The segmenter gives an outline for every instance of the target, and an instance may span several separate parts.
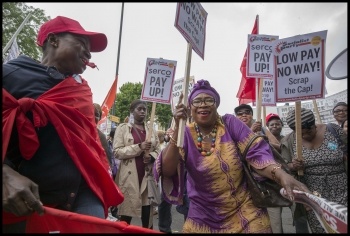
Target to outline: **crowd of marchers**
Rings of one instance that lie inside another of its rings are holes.
[[[242,104],[235,108],[232,114],[218,114],[218,108],[221,102],[220,93],[206,80],[200,80],[195,83],[186,103],[180,99],[173,112],[173,126],[165,130],[156,130],[150,127],[147,119],[149,112],[145,101],[137,99],[130,104],[129,111],[133,118],[120,123],[107,137],[96,127],[102,115],[101,105],[93,103],[91,88],[81,75],[87,66],[91,66],[91,52],[102,52],[107,47],[107,37],[102,33],[86,31],[76,20],[59,16],[41,25],[37,37],[37,44],[42,48],[43,54],[41,63],[24,55],[3,64],[3,233],[26,233],[27,217],[35,212],[44,215],[44,206],[105,219],[110,215],[131,225],[134,217],[141,219],[142,227],[153,229],[153,215],[158,214],[158,227],[161,232],[171,233],[171,209],[174,204],[178,212],[184,215],[183,233],[283,233],[281,214],[282,207],[261,208],[254,205],[253,196],[249,190],[239,153],[243,152],[250,139],[259,134],[267,135],[268,141],[259,137],[248,150],[246,160],[255,178],[261,180],[271,179],[286,190],[288,199],[293,202],[295,189],[314,194],[347,207],[348,196],[347,179],[347,102],[338,102],[332,110],[337,124],[316,124],[313,111],[301,108],[301,130],[302,158],[297,158],[295,110],[288,112],[287,123],[292,132],[284,136],[281,134],[283,123],[277,114],[268,114],[265,118],[266,127],[259,121],[253,121],[253,110],[250,105]],[[290,208],[293,214],[293,222],[297,233],[326,233],[312,209],[295,201]],[[150,204],[150,180],[154,180],[158,185],[161,201],[157,208]],[[290,171],[286,172],[274,158],[273,148],[282,155]],[[180,131],[181,120],[185,122],[185,130]],[[178,145],[179,139],[183,145]]]

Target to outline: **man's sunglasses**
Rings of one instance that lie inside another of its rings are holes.
[[[243,116],[244,114],[247,115],[251,115],[251,111],[247,110],[243,110],[245,111],[240,111],[235,114],[238,116]]]

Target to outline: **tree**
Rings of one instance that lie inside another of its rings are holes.
[[[20,32],[17,37],[17,42],[21,53],[40,61],[42,54],[41,49],[36,43],[37,32],[42,24],[51,18],[44,15],[44,10],[39,9],[29,6],[22,2],[3,2],[2,5],[3,18],[2,25],[2,47],[3,49],[10,40],[16,31],[22,23],[29,13],[33,13],[23,28]],[[6,51],[5,55],[6,57],[7,53]]]
[[[115,106],[115,115],[120,118],[122,122],[126,117],[130,115],[129,109],[132,101],[136,99],[140,99],[140,97],[142,90],[142,85],[140,82],[136,83],[127,82],[119,88],[120,92],[117,93]],[[156,106],[155,118],[155,122],[157,122],[166,129],[172,118],[171,106],[166,104],[161,104],[157,103]],[[152,102],[147,102],[147,106],[148,112],[146,119],[149,120],[151,115],[152,107]]]

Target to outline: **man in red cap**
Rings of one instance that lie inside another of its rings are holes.
[[[283,126],[283,122],[279,116],[278,114],[271,113],[266,116],[266,125],[269,130],[274,136],[277,140],[279,142],[281,141],[284,136],[281,134]],[[276,149],[280,151],[280,149],[279,144],[278,146],[274,146]]]
[[[107,47],[107,37],[102,33],[90,32],[85,30],[77,21],[63,16],[58,16],[42,25],[38,33],[37,44],[44,50],[41,64],[26,56],[21,56],[3,65],[3,150],[2,154],[3,164],[3,232],[25,232],[26,222],[26,217],[34,212],[41,214],[45,213],[42,205],[106,219],[109,207],[119,205],[123,200],[123,195],[115,184],[109,173],[107,158],[99,140],[94,115],[94,110],[91,90],[86,81],[79,75],[85,71],[91,57],[90,52],[101,52]]]

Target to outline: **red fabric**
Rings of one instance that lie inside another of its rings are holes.
[[[161,232],[133,225],[129,225],[123,221],[118,221],[114,222],[106,219],[102,219],[91,216],[74,213],[51,208],[45,207],[45,215],[40,216],[36,213],[32,214],[28,219],[26,229],[26,233],[94,233],[135,233],[139,234],[150,233],[161,233]]]
[[[239,89],[236,96],[239,100],[239,105],[244,104],[250,103],[251,102],[256,101],[256,79],[252,77],[247,77],[246,74],[247,54],[247,49],[246,49],[241,65],[240,70],[242,74],[242,76]],[[258,17],[257,15],[251,34],[258,34]]]
[[[4,160],[13,126],[16,125],[19,132],[19,140],[20,150],[26,159],[30,159],[39,147],[38,139],[34,128],[45,126],[47,122],[51,122],[57,131],[67,151],[84,178],[88,184],[103,203],[105,208],[105,213],[107,217],[107,207],[119,205],[124,199],[123,195],[113,180],[108,172],[108,161],[103,148],[100,143],[94,118],[94,113],[91,90],[86,81],[82,79],[82,83],[77,83],[73,77],[69,77],[48,91],[43,94],[36,100],[26,98],[15,100],[3,87],[3,146],[2,159]],[[24,114],[29,110],[33,111],[33,116],[34,126]]]
[[[106,118],[108,114],[110,109],[114,104],[114,103],[116,96],[116,92],[118,77],[118,75],[117,75],[106,97],[103,103],[102,104],[101,108],[102,110],[102,114],[101,119],[98,123],[99,126],[101,124],[106,121],[105,120],[104,118]]]

